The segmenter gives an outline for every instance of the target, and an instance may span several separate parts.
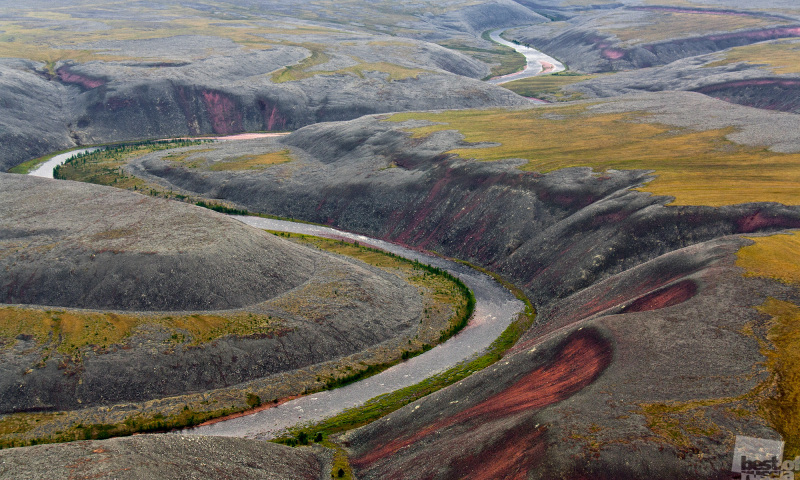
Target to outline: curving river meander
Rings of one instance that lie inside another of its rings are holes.
[[[228,436],[267,439],[277,437],[288,428],[307,423],[315,423],[362,404],[375,397],[413,385],[484,352],[492,343],[524,309],[524,304],[492,278],[465,265],[409,249],[387,242],[327,227],[248,216],[231,216],[236,219],[256,228],[355,241],[362,245],[374,247],[446,270],[461,279],[474,293],[476,300],[474,313],[468,325],[452,338],[428,351],[371,377],[337,389],[301,397],[259,412],[181,431],[181,434]],[[75,155],[93,149],[82,149],[58,155],[29,174],[52,178],[53,168]]]
[[[315,423],[362,404],[374,397],[416,384],[428,377],[446,370],[486,350],[524,308],[524,304],[513,296],[509,291],[490,277],[464,265],[415,251],[383,241],[326,227],[247,216],[233,216],[238,220],[258,228],[354,241],[444,269],[461,279],[473,292],[476,298],[475,312],[467,327],[446,342],[418,356],[397,365],[379,374],[340,388],[302,397],[256,413],[182,431],[181,434],[231,436],[264,439],[274,438],[287,429],[302,424]]]
[[[561,62],[533,48],[509,42],[500,36],[506,29],[501,29],[490,32],[490,38],[495,42],[510,47],[514,49],[525,56],[526,60],[526,66],[522,71],[494,78],[488,80],[488,83],[499,84],[536,76],[564,71],[566,68]]]

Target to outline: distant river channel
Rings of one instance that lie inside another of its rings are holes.
[[[500,36],[507,29],[501,29],[490,32],[490,37],[492,41],[512,48],[525,56],[526,60],[526,66],[522,71],[494,78],[488,80],[488,83],[499,84],[536,76],[564,71],[565,67],[561,62],[533,48],[507,41]]]
[[[275,438],[289,428],[308,423],[315,423],[362,404],[375,397],[413,385],[484,352],[524,309],[524,304],[509,291],[490,277],[464,265],[372,238],[321,226],[249,216],[231,216],[255,228],[353,241],[446,270],[460,279],[473,291],[476,301],[474,313],[467,326],[452,338],[424,353],[394,366],[378,374],[340,388],[301,397],[259,412],[177,432],[181,434],[225,436],[265,439]],[[53,168],[75,155],[97,148],[87,148],[59,155],[28,174],[52,178]]]

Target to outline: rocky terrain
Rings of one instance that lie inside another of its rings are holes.
[[[271,443],[242,439],[163,435],[147,435],[112,439],[103,441],[86,441],[60,445],[44,445],[23,449],[4,450],[0,452],[0,478],[23,478],[33,480],[59,478],[111,478],[144,479],[161,478],[188,479],[216,478],[221,479],[283,479],[288,478],[313,480],[330,478],[331,455],[322,449],[296,449]]]
[[[240,3],[231,7],[231,16],[207,17],[201,6],[179,7],[168,2],[149,2],[144,11],[122,8],[112,13],[73,1],[64,11],[64,25],[57,36],[42,36],[41,31],[52,27],[52,21],[35,17],[36,5],[9,5],[3,21],[6,44],[0,54],[0,86],[9,118],[0,134],[4,148],[0,158],[0,170],[46,153],[78,145],[171,136],[268,130],[291,130],[316,122],[357,118],[364,114],[405,110],[521,105],[527,102],[509,91],[478,81],[490,74],[490,65],[459,52],[415,37],[474,42],[484,47],[492,44],[480,38],[481,31],[502,26],[526,24],[546,20],[510,0],[498,0],[481,6],[459,1],[433,15],[420,18],[400,8],[396,24],[367,26],[354,21],[341,24],[334,17],[353,14],[346,6],[328,21],[310,23],[306,18],[319,6],[312,2],[294,2],[289,9],[276,3],[248,9]],[[381,14],[366,9],[350,19],[383,18]],[[390,34],[395,28],[414,33],[398,37]]]
[[[77,408],[123,401],[139,401],[229,386],[356,353],[418,327],[423,307],[417,287],[388,272],[297,245],[202,208],[105,187],[3,174],[0,183],[2,210],[2,302],[10,305],[2,309],[1,411],[12,412]],[[32,325],[26,317],[39,319],[41,326]]]
[[[380,116],[307,127],[279,140],[266,139],[244,145],[231,142],[196,154],[188,168],[157,152],[129,164],[127,172],[182,192],[224,198],[249,209],[332,224],[363,233],[464,258],[502,274],[524,289],[539,311],[536,325],[502,363],[345,437],[358,478],[454,478],[489,469],[488,479],[519,472],[520,478],[642,478],[717,477],[729,469],[733,432],[759,437],[792,436],[781,418],[760,410],[772,393],[772,370],[757,367],[766,358],[759,346],[773,328],[758,306],[770,298],[797,303],[798,290],[771,279],[743,279],[736,252],[750,242],[736,234],[762,234],[800,227],[800,209],[778,203],[740,203],[744,196],[724,196],[707,207],[702,186],[692,187],[691,171],[684,172],[682,197],[652,196],[648,191],[661,191],[650,169],[615,169],[577,168],[549,168],[546,174],[518,159],[488,162],[467,160],[498,144],[478,143],[451,129],[456,117],[433,113]],[[593,117],[648,111],[648,117],[624,116],[620,127],[632,134],[635,125],[657,125],[689,137],[703,131],[730,131],[728,152],[764,145],[790,159],[800,150],[793,115],[754,111],[689,92],[630,96],[593,106],[575,122],[590,123]],[[240,154],[239,150],[290,148],[293,161],[247,174],[213,171],[209,166]],[[514,118],[538,118],[565,121],[574,107],[541,107],[508,115],[510,129]],[[497,112],[474,112],[465,125],[476,124]],[[757,181],[750,183],[751,193],[766,198]],[[449,118],[452,126],[435,124]]]
[[[499,0],[484,2],[199,2],[178,7],[159,1],[111,12],[88,2],[74,2],[57,17],[29,14],[42,6],[14,7],[2,20],[0,86],[10,118],[3,123],[4,167],[74,144],[138,138],[258,130],[294,130],[287,136],[205,144],[143,154],[114,167],[106,182],[134,179],[159,194],[224,203],[248,211],[316,222],[469,261],[500,275],[520,288],[538,310],[535,323],[498,363],[360,428],[335,436],[337,462],[348,454],[353,478],[597,478],[729,478],[736,435],[785,440],[785,458],[800,455],[798,324],[800,317],[800,168],[797,92],[800,15],[794,1],[701,0],[689,2]],[[170,408],[192,416],[211,388],[218,408],[276,377],[275,364],[293,368],[378,346],[398,331],[413,332],[424,307],[403,277],[278,241],[187,205],[62,182],[39,183],[5,174],[2,240],[6,301],[125,310],[169,316],[119,342],[94,342],[96,325],[118,325],[116,318],[102,317],[77,336],[67,307],[35,313],[54,328],[19,336],[7,327],[2,396],[11,412],[76,408],[79,399],[118,423],[129,407],[144,420],[154,402],[108,408],[109,397],[138,400],[175,393]],[[207,476],[208,463],[222,476],[331,478],[332,450],[267,446],[227,439],[186,440],[177,435],[10,449],[0,453],[3,463],[39,479],[54,464],[78,475],[110,477],[117,468],[145,478],[153,462],[180,451],[184,478]],[[503,36],[541,49],[571,67],[567,75],[525,80],[546,82],[554,100],[584,100],[537,106],[508,90],[482,82],[501,57],[481,35],[491,28],[512,27]],[[152,282],[116,282],[152,258],[161,266],[180,250],[174,268],[197,269],[200,263],[247,260],[246,276],[198,286],[192,274],[175,279],[158,268],[144,268]],[[183,318],[196,308],[215,308],[236,319],[240,335],[191,344]],[[95,264],[114,274],[115,283],[72,289],[41,288],[73,275],[87,286],[96,276]],[[175,246],[159,248],[163,223],[185,225],[191,215],[203,215],[203,227],[164,237]],[[345,277],[351,303],[330,306],[325,291]],[[142,213],[108,214],[135,198]],[[132,224],[160,241],[128,239]],[[76,244],[98,250],[92,260],[75,255]],[[252,465],[233,452],[238,447],[254,455]],[[44,38],[58,21],[70,28]],[[131,24],[132,19],[149,24],[150,34]],[[258,248],[275,252],[273,257],[249,254]],[[176,370],[186,371],[184,383],[172,381]],[[41,417],[59,426],[78,422]],[[0,428],[11,428],[9,415],[0,417]],[[9,326],[18,313],[4,310]],[[85,339],[76,350],[67,339]]]

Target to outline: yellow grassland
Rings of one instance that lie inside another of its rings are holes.
[[[745,46],[732,48],[724,53],[724,58],[706,65],[708,67],[722,66],[735,63],[744,62],[756,65],[765,65],[773,72],[777,74],[800,74],[800,42],[794,41],[787,41],[778,43],[761,43]]]
[[[786,458],[792,458],[800,453],[800,307],[793,303],[769,297],[757,310],[771,317],[767,338],[768,342],[763,342],[761,352],[767,358],[766,367],[772,372],[773,394],[763,401],[762,408],[765,416],[786,441]],[[795,231],[789,234],[780,234],[763,237],[752,237],[753,244],[742,248],[738,252],[736,265],[745,269],[745,276],[766,277],[800,288],[800,232]]]
[[[800,453],[800,307],[790,302],[770,298],[758,309],[772,317],[768,338],[772,345],[761,350],[767,359],[766,365],[773,374],[775,385],[775,393],[765,400],[762,406],[765,415],[772,425],[781,435],[786,443],[785,458],[793,458]]]
[[[751,16],[740,16],[700,13],[656,12],[648,16],[649,23],[645,25],[637,24],[622,28],[603,29],[602,32],[614,34],[621,41],[630,44],[657,42],[671,39],[705,35],[712,32],[725,32],[744,29],[763,27],[785,22]]]
[[[738,250],[736,265],[745,269],[747,276],[769,277],[789,284],[800,285],[800,232],[794,232],[790,234],[782,234],[765,237],[756,237],[750,239],[756,243]]]
[[[130,314],[48,309],[28,307],[9,306],[0,308],[0,338],[5,346],[13,345],[16,337],[20,335],[30,335],[40,344],[47,345],[61,353],[74,357],[85,348],[105,348],[122,343],[144,326],[164,329],[179,344],[185,340],[194,345],[210,341],[228,335],[274,334],[284,328],[280,320],[269,316],[249,313],[168,315]]]
[[[674,205],[703,205],[716,206],[761,201],[800,204],[800,154],[775,153],[761,147],[742,146],[726,139],[733,129],[698,131],[649,122],[646,114],[637,112],[595,114],[586,104],[519,110],[472,110],[429,113],[403,113],[390,116],[389,121],[400,122],[412,119],[427,120],[438,124],[411,129],[413,136],[419,138],[444,130],[458,130],[468,142],[492,142],[500,145],[457,149],[449,153],[486,162],[518,157],[529,161],[520,169],[545,172],[568,167],[590,167],[601,173],[609,169],[652,169],[656,178],[639,189],[659,195],[674,196]]]
[[[212,164],[208,169],[214,171],[232,171],[253,170],[266,168],[273,165],[287,163],[292,161],[289,150],[287,149],[281,151],[262,154],[245,155],[223,160]]]

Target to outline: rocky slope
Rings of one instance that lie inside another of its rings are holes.
[[[418,288],[382,270],[296,245],[202,208],[105,187],[7,174],[0,175],[1,229],[0,249],[3,304],[17,304],[1,310],[4,348],[0,352],[0,412],[63,409],[125,401],[137,401],[231,386],[242,382],[353,354],[417,327],[422,309]],[[17,322],[26,316],[41,318],[42,328],[32,321]]]
[[[230,438],[169,435],[148,435],[97,441],[88,441],[65,444],[45,445],[0,451],[0,478],[22,478],[33,480],[59,478],[109,478],[144,479],[161,478],[186,479],[217,478],[221,480],[234,479],[292,479],[314,480],[330,478],[330,455],[319,449],[304,448],[296,449],[267,442]]]
[[[0,171],[29,159],[76,145],[159,137],[268,130],[290,130],[321,121],[353,119],[365,114],[431,108],[445,109],[521,105],[527,101],[504,89],[477,81],[489,74],[490,66],[465,54],[414,38],[481,42],[480,33],[486,29],[539,22],[544,19],[510,0],[498,0],[478,5],[450,5],[431,15],[399,7],[394,24],[373,25],[384,17],[361,8],[346,26],[321,20],[310,22],[303,17],[320,7],[310,2],[254,7],[244,14],[237,5],[228,7],[241,22],[225,19],[216,24],[200,9],[194,18],[181,9],[166,17],[176,25],[163,33],[142,27],[156,14],[150,8],[171,12],[175,5],[151,5],[140,10],[122,8],[113,14],[87,6],[64,7],[75,16],[63,20],[58,36],[36,41],[36,37],[55,26],[30,14],[37,7],[24,5],[7,27],[34,40],[0,56],[0,90],[10,114],[0,137],[5,147],[0,155]],[[332,4],[326,16],[348,13],[351,7]],[[103,32],[123,21],[130,30],[108,35]],[[288,17],[273,17],[277,12],[288,9]],[[370,25],[353,22],[362,16]],[[24,48],[33,50],[25,59]],[[82,20],[97,15],[94,22]]]
[[[800,37],[800,25],[791,17],[764,17],[758,13],[715,11],[711,15],[708,9],[687,9],[678,11],[619,8],[607,11],[589,11],[573,17],[566,21],[535,25],[509,31],[506,36],[537,48],[561,60],[575,70],[588,73],[619,71],[665,65],[677,60],[769,40]],[[713,20],[727,15],[749,17],[753,22],[740,24],[720,22],[717,26]],[[663,22],[667,22],[662,31],[649,37],[649,29],[655,31]],[[693,14],[707,19],[701,26],[691,18]],[[663,17],[681,15],[679,19]],[[643,30],[641,36],[637,35],[639,29]],[[676,25],[669,25],[670,19]]]
[[[257,173],[235,174],[184,169],[153,154],[128,167],[130,172],[190,192],[229,199],[251,209],[318,221],[471,260],[502,274],[523,288],[540,311],[536,325],[510,355],[493,367],[345,437],[359,478],[458,478],[475,474],[491,478],[698,478],[719,478],[729,471],[733,432],[774,439],[783,425],[758,407],[770,394],[771,371],[759,367],[766,354],[758,349],[768,332],[768,319],[756,307],[770,297],[796,303],[799,294],[793,287],[771,280],[742,277],[735,252],[750,242],[735,234],[759,234],[800,227],[800,209],[775,203],[748,203],[715,207],[665,205],[672,199],[631,190],[652,178],[650,171],[609,169],[599,175],[586,168],[560,169],[544,174],[516,169],[523,161],[476,162],[450,156],[448,150],[473,147],[453,130],[415,138],[402,129],[427,124],[417,119],[400,125],[369,116],[355,121],[307,127],[279,141],[292,149],[296,161]],[[653,112],[650,121],[699,130],[735,127],[734,141],[784,151],[800,151],[793,115],[759,112],[690,93],[631,96],[595,108],[605,112]],[[209,158],[233,154],[203,152]]]
[[[215,310],[241,307],[260,303],[307,282],[320,258],[317,254],[242,225],[236,221],[200,208],[109,188],[16,175],[4,174],[0,178],[0,200],[4,214],[2,218],[2,302],[85,308],[104,308],[122,310]]]

